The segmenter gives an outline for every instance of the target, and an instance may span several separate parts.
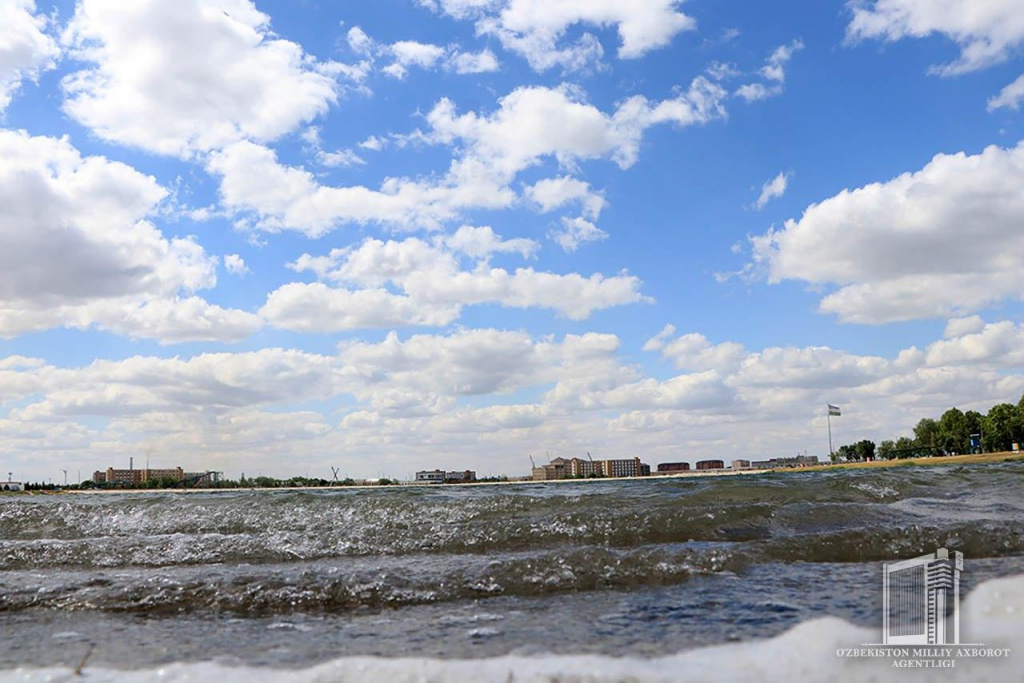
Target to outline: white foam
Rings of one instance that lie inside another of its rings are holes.
[[[950,681],[974,683],[1024,681],[1024,575],[985,582],[972,591],[961,607],[963,639],[992,648],[1011,648],[1011,657],[996,659],[958,659],[953,669],[895,669],[889,659],[854,659],[838,657],[837,651],[879,641],[879,630],[860,628],[834,617],[807,621],[772,639],[706,648],[653,659],[590,656],[511,656],[473,660],[397,659],[363,657],[341,658],[322,665],[296,670],[225,666],[217,664],[176,664],[147,670],[125,671],[87,667],[84,680],[68,669],[20,669],[0,671],[0,679],[7,681],[130,682],[216,681],[220,683],[268,683],[280,681],[315,683],[360,681],[453,683],[571,681],[578,683],[616,681],[746,681],[792,683],[807,681],[841,681],[845,683],[872,683],[880,681]]]

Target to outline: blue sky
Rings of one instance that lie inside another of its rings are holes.
[[[89,471],[145,454],[159,464],[280,474],[343,468],[354,476],[404,475],[429,466],[521,474],[529,452],[688,460],[755,449],[767,455],[822,451],[823,402],[844,403],[839,441],[895,436],[952,405],[980,408],[1021,397],[1021,220],[1024,216],[1022,127],[1024,14],[1012,0],[934,3],[915,1],[763,3],[654,0],[633,3],[514,0],[420,0],[327,4],[213,0],[123,7],[102,0],[56,3],[0,0],[0,244],[6,244],[0,288],[0,456],[22,478],[49,478],[62,467]]]

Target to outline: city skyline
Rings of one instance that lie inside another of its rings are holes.
[[[832,427],[835,445],[907,435],[920,417],[1017,401],[1024,392],[1020,254],[1024,245],[1023,21],[1013,2],[989,2],[975,14],[940,13],[921,1],[760,3],[648,0],[625,3],[569,3],[559,13],[527,0],[393,0],[332,6],[232,0],[181,3],[0,0],[0,428],[4,469],[29,482],[144,457],[195,471],[326,472],[337,466],[358,479],[414,472],[445,462],[483,474],[529,472],[528,454],[553,453],[664,462],[829,454],[827,404],[843,407]]]

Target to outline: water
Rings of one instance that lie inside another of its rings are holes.
[[[1024,463],[969,467],[924,467],[539,485],[300,491],[114,493],[0,498],[0,671],[26,665],[75,667],[90,649],[89,667],[143,671],[173,662],[287,668],[364,655],[453,659],[601,654],[634,658],[662,657],[705,646],[769,638],[816,617],[835,616],[853,625],[877,630],[880,619],[880,562],[923,554],[941,546],[965,552],[964,591],[990,579],[1024,573]]]

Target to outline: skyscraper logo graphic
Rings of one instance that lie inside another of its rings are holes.
[[[960,574],[963,569],[963,554],[957,550],[952,552],[940,547],[934,553],[915,558],[883,565],[883,645],[927,645],[960,644]]]

